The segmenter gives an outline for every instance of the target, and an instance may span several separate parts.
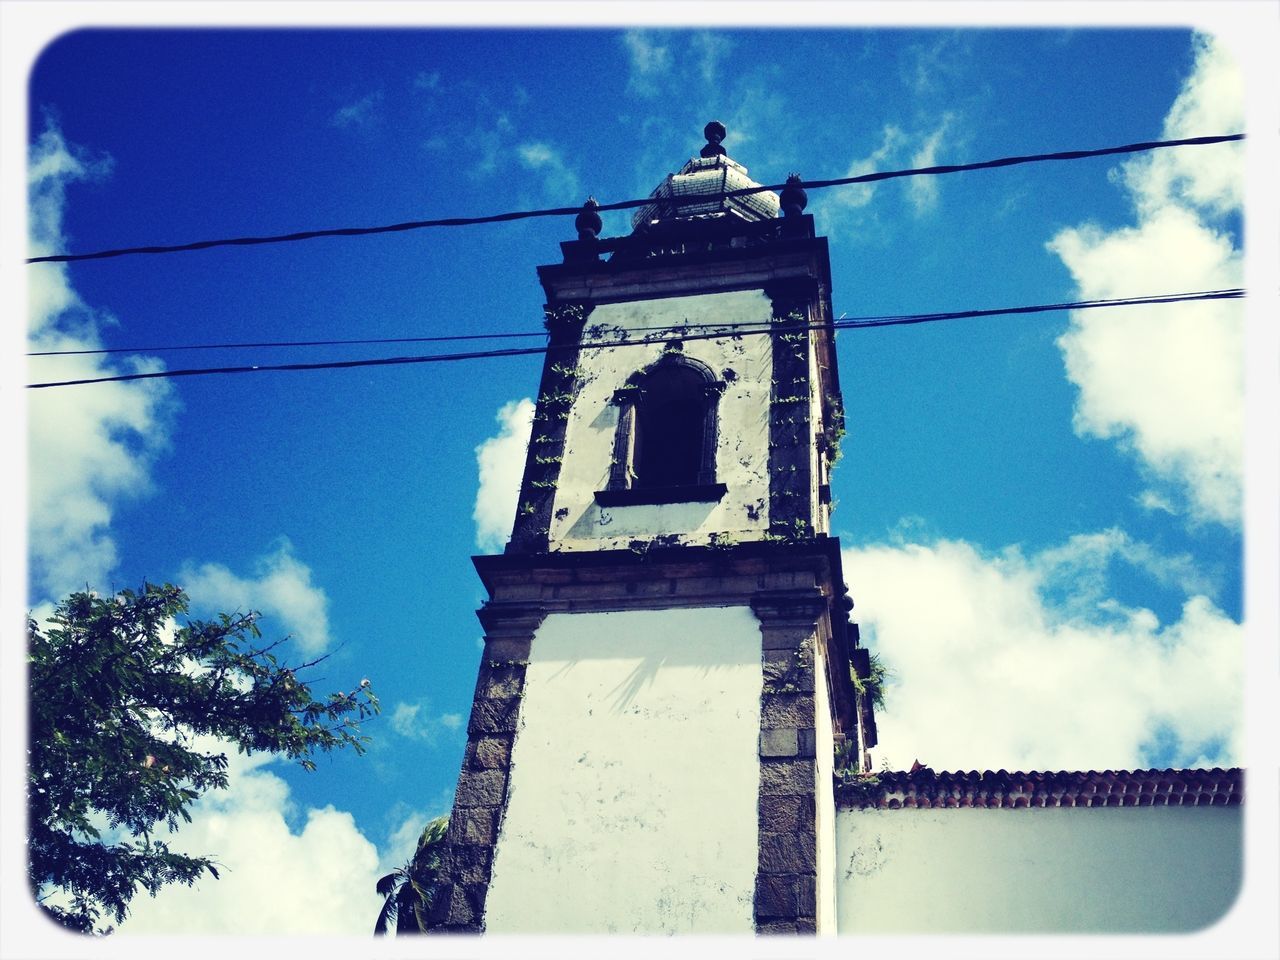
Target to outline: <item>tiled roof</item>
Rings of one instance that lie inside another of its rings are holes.
[[[837,804],[844,808],[997,808],[1239,805],[1243,797],[1242,769],[1020,772],[993,771],[939,772],[923,767],[910,771],[883,772],[872,776],[852,777],[836,784]]]
[[[723,197],[724,193],[761,186],[747,176],[747,169],[724,155],[707,158],[696,157],[689,160],[678,173],[670,175],[652,191],[650,204],[636,210],[632,218],[633,229],[657,220],[666,220],[732,213],[744,220],[753,221],[777,218],[780,202],[777,194],[767,191],[736,197]],[[706,196],[706,201],[672,204],[672,198],[683,198]]]

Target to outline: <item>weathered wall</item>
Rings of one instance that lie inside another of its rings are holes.
[[[768,455],[771,372],[769,335],[684,341],[683,353],[706,364],[722,379],[728,369],[734,373],[719,401],[719,434],[716,476],[729,490],[718,503],[683,503],[602,508],[593,501],[595,492],[605,489],[611,463],[618,410],[609,400],[630,376],[660,358],[664,343],[580,351],[578,366],[583,373],[579,391],[569,411],[563,460],[556,490],[549,537],[551,550],[594,550],[624,548],[634,539],[648,540],[660,534],[682,534],[682,542],[706,544],[711,533],[728,534],[739,541],[759,537],[768,530]],[[583,343],[644,338],[655,328],[708,323],[768,323],[772,315],[771,301],[758,290],[603,304],[590,312]]]
[[[484,923],[488,932],[751,932],[758,843],[759,733],[762,678],[759,623],[748,606],[549,615],[534,636],[511,763],[508,805],[494,855]]]
[[[833,735],[829,689],[826,677],[827,663],[824,646],[818,643],[815,648],[814,668],[815,674],[815,721],[816,763],[815,822],[817,846],[817,891],[816,912],[817,932],[824,935],[837,933],[835,866],[836,862]]]
[[[1241,863],[1241,806],[1008,809],[852,809],[840,811],[836,823],[839,932],[1188,932],[1214,922],[1229,908],[1239,890]]]
[[[817,350],[810,350],[809,356],[810,410],[810,439],[809,449],[810,471],[810,502],[818,506],[814,511],[814,520],[815,532],[828,533],[830,529],[830,512],[829,504],[820,504],[819,487],[824,482],[823,467],[824,458],[820,453],[816,440],[822,430],[823,418],[823,401],[817,385],[821,382],[818,367]]]

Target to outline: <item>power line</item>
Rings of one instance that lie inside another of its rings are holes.
[[[302,348],[326,346],[367,345],[431,342],[445,342],[546,337],[545,331],[510,331],[495,333],[408,337],[184,344],[176,345],[153,345],[73,350],[28,351],[27,357],[128,354],[258,348]],[[898,314],[840,318],[835,325],[839,329],[857,326],[876,326],[926,322],[936,319],[951,319],[1037,312],[1076,308],[1072,305],[1053,304],[999,309],[919,314]],[[701,328],[771,327],[771,321],[757,322],[723,322],[707,324],[683,324],[645,329],[645,333],[654,335]],[[1201,291],[1193,295],[1204,299],[1234,291]],[[1129,301],[1124,298],[1112,301],[1100,300],[1090,303],[1123,305]],[[1142,299],[1146,303],[1166,302],[1153,297]],[[1168,296],[1188,297],[1192,294],[1177,294]]]
[[[275,235],[211,239],[173,245],[155,245],[108,249],[82,254],[62,254],[28,258],[25,263],[70,262],[104,259],[130,255],[159,254],[202,250],[227,246],[245,246],[303,241],[324,237],[364,236],[439,227],[451,227],[513,221],[538,217],[577,215],[583,210],[581,206],[513,211],[476,217],[458,217],[411,221],[379,226],[322,229]],[[867,183],[912,176],[927,176],[1005,167],[1038,162],[1064,161],[1143,152],[1171,147],[1209,145],[1244,140],[1245,134],[1236,134],[1141,142],[1089,150],[1078,150],[1007,157],[965,164],[942,165],[878,172],[849,177],[810,181],[802,184],[806,190]],[[734,198],[762,192],[782,190],[786,185],[779,183],[723,192],[719,197]],[[636,208],[652,204],[653,197],[598,205],[598,212]],[[706,203],[708,196],[663,199],[665,204]]]
[[[29,351],[26,356],[33,357],[135,353],[150,353],[176,351],[194,351],[227,349],[305,347],[461,341],[540,337],[545,336],[545,332],[509,332],[503,333],[383,338],[318,340],[302,341],[275,341],[228,343],[210,343],[179,345],[157,345],[75,350]]]
[[[1244,298],[1245,294],[1243,287],[1219,290],[1143,297],[1106,299],[1002,308],[943,312],[939,313],[842,320],[834,322],[832,326],[842,329],[914,324],[947,320],[1006,315],[1018,315],[1069,310],[1092,309],[1122,306],[1155,305],[1182,302]]]
[[[201,375],[342,369],[546,354],[557,347],[536,347],[416,356],[376,358],[342,361],[177,369],[54,382],[26,384],[31,389],[150,379],[166,379]],[[1243,298],[1246,294],[1242,288],[1117,299],[1082,301],[936,313],[843,319],[824,324],[806,325],[787,329],[853,329],[926,323],[957,319],[1063,311]],[[758,324],[705,324],[682,327],[657,328],[669,332],[676,331],[684,341],[767,334],[779,326],[771,321],[763,321]],[[606,349],[666,342],[670,335],[632,340],[580,343],[562,349]],[[688,329],[718,328],[713,332],[688,334]],[[761,326],[758,330],[736,329],[747,326]]]
[[[157,345],[71,350],[32,351],[27,353],[27,357],[41,357],[116,354],[138,354],[163,352],[253,348],[291,348],[329,346],[464,341],[546,337],[546,331],[529,331],[480,334],[464,334],[423,337],[407,337],[297,341],[269,341],[253,343],[214,343],[183,345]],[[749,326],[768,326],[768,322],[722,322],[724,323],[694,325],[684,324],[672,326],[645,328],[648,333],[674,332],[701,326],[714,326],[718,328]]]

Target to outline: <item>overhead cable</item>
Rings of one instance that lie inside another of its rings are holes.
[[[25,354],[30,357],[164,352],[259,348],[287,348],[432,342],[443,342],[542,337],[546,335],[544,331],[498,333],[443,335],[439,336],[314,340],[184,344],[176,345],[155,345],[91,349],[31,351]]]
[[[546,331],[510,331],[491,333],[440,335],[436,336],[244,342],[152,345],[87,349],[30,351],[25,356],[37,357],[119,354],[143,354],[230,349],[267,348],[308,348],[313,347],[434,342],[447,342],[546,337]],[[841,315],[836,327],[895,325],[924,322],[936,319],[956,319],[994,315],[1041,312],[1075,307],[1054,304],[982,310],[918,314],[898,314],[852,317]],[[772,321],[752,322],[723,321],[709,324],[684,324],[645,328],[645,332],[652,335],[704,327],[719,329],[770,326]],[[1234,291],[1201,291],[1194,294],[1173,294],[1168,296],[1179,298],[1194,296],[1201,299],[1209,299],[1221,294],[1234,294]],[[1127,303],[1134,298],[1122,298],[1114,301],[1104,300],[1090,301],[1099,305]],[[1164,302],[1155,297],[1141,298],[1144,303]]]
[[[661,328],[664,336],[614,341],[590,341],[564,346],[559,349],[607,349],[670,342],[673,330],[681,340],[688,341],[767,334],[781,328],[787,331],[832,329],[839,330],[916,324],[981,317],[1230,299],[1245,297],[1243,288],[1117,299],[1080,301],[989,309],[837,320],[822,324],[798,325],[764,321],[757,324],[707,324]],[[534,347],[415,356],[371,358],[357,360],[176,369],[61,381],[26,384],[31,389],[206,375],[339,369],[455,361],[544,354],[558,348],[553,346]],[[705,329],[711,332],[687,333],[689,329]],[[749,326],[761,329],[743,329]]]
[[[50,255],[28,258],[25,263],[74,262],[129,256],[195,251],[228,246],[244,246],[294,242],[327,237],[365,236],[439,227],[451,227],[514,221],[539,217],[576,215],[583,210],[580,206],[515,211],[474,217],[457,217],[412,221],[369,227],[332,228],[263,236],[246,236],[204,240],[172,245],[154,245],[106,249],[87,253]],[[855,176],[802,182],[805,190],[874,182],[905,177],[938,175],[997,168],[1040,162],[1077,160],[1095,157],[1130,154],[1174,147],[1210,145],[1246,139],[1243,133],[1236,134],[1141,142],[1089,150],[1076,150],[1007,157],[984,161],[876,172]],[[598,212],[628,209],[645,206],[653,202],[652,197],[600,204],[595,208]],[[773,184],[728,191],[718,195],[724,198],[735,198],[768,191],[781,191],[787,184]],[[705,203],[709,196],[700,195],[682,198],[665,198],[664,204]]]

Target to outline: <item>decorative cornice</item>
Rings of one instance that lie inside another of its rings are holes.
[[[774,219],[755,224],[693,221],[682,225],[681,237],[671,240],[655,235],[597,239],[588,243],[572,240],[561,244],[566,262],[538,266],[538,275],[549,300],[586,300],[599,303],[688,295],[735,289],[756,289],[776,278],[789,275],[817,277],[824,287],[831,286],[827,240],[814,235],[812,216],[805,213],[798,224],[804,236],[783,236],[784,220]],[[683,252],[671,252],[678,246]]]
[[[1179,806],[1233,806],[1243,803],[1243,772],[1240,768],[1175,770],[1020,772],[995,771],[939,772],[924,767],[911,771],[894,771],[836,781],[836,796],[838,807],[889,809],[1000,808]]]
[[[754,613],[765,625],[812,625],[824,614],[828,612],[828,599],[815,589],[761,591],[752,597],[751,606]]]
[[[521,605],[551,614],[740,605],[752,605],[762,625],[782,643],[788,630],[810,629],[820,621],[830,635],[829,676],[838,732],[852,733],[857,722],[855,696],[848,668],[856,631],[845,616],[843,575],[838,537],[792,542],[747,541],[729,546],[699,546],[636,541],[634,549],[521,553],[475,556],[472,560],[490,597],[489,605],[515,610]]]
[[[489,601],[476,612],[487,634],[491,635],[516,633],[521,634],[527,633],[531,635],[541,624],[548,612],[544,604],[515,601]]]

